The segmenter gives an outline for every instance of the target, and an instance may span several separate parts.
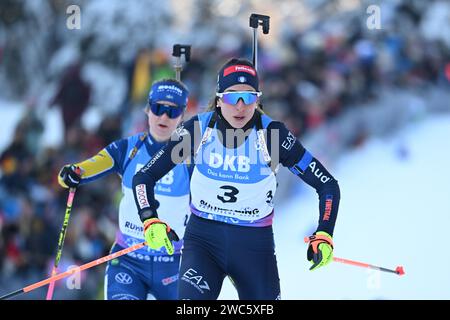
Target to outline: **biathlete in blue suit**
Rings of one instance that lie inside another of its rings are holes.
[[[132,191],[132,181],[134,174],[150,161],[167,142],[174,131],[180,123],[187,104],[188,91],[182,83],[173,79],[165,79],[154,83],[149,94],[149,103],[144,110],[148,118],[149,132],[144,132],[112,143],[91,158],[78,163],[64,166],[58,176],[59,183],[64,187],[76,187],[80,184],[88,183],[111,173],[116,173],[121,177],[123,197],[120,202],[119,213],[119,225],[112,253],[144,241],[144,226],[137,212]],[[105,299],[112,300],[124,299],[144,300],[149,293],[157,299],[177,299],[177,286],[181,247],[183,234],[190,214],[189,203],[189,174],[187,166],[183,163],[174,166],[158,179],[151,191],[154,196],[153,206],[159,206],[158,210],[159,216],[170,224],[169,238],[174,241],[171,248],[155,248],[145,247],[129,254],[110,261],[107,266],[105,280]],[[76,172],[77,168],[81,168],[81,177]],[[139,198],[142,190],[136,190]]]
[[[156,182],[179,163],[191,156],[195,165],[190,182],[191,196],[190,208],[192,213],[185,232],[180,271],[179,299],[217,299],[225,276],[231,277],[241,299],[280,299],[280,288],[272,225],[274,210],[273,200],[277,188],[276,173],[280,164],[286,167],[317,191],[319,198],[319,220],[316,232],[311,236],[306,258],[312,262],[311,270],[316,269],[332,261],[333,253],[332,237],[337,215],[340,198],[340,190],[337,182],[318,160],[311,155],[282,123],[271,119],[258,108],[260,95],[257,72],[250,61],[239,59],[232,59],[223,66],[218,75],[216,98],[211,111],[196,116],[185,123],[182,130],[178,130],[169,143],[145,166],[133,178],[133,189],[141,220],[153,222],[146,231],[154,245],[162,245],[170,225],[159,213],[153,190]]]

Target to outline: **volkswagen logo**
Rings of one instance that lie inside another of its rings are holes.
[[[121,272],[117,274],[116,273],[115,280],[119,283],[127,285],[132,283],[133,281],[132,277],[127,273],[123,272]]]

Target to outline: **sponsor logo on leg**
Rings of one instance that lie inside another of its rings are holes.
[[[164,263],[173,262],[175,261],[173,256],[153,256],[153,261],[156,262],[162,262]]]
[[[175,275],[162,279],[162,284],[165,286],[169,285],[176,282],[177,281],[179,277],[177,273],[176,275]]]
[[[193,268],[189,268],[183,275],[181,279],[182,280],[190,284],[196,288],[200,293],[204,294],[205,289],[206,290],[210,291],[210,288],[207,282],[202,275],[199,275],[197,271]]]
[[[129,294],[115,294],[111,296],[112,300],[140,300],[139,298],[133,295]]]
[[[132,283],[133,281],[132,277],[127,273],[123,272],[120,272],[116,274],[115,278],[116,282],[120,283],[121,284],[128,285]]]

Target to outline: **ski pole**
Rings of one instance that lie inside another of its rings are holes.
[[[173,56],[177,58],[176,63],[174,66],[175,71],[176,75],[176,80],[180,81],[181,79],[182,64],[181,63],[181,57],[184,53],[186,63],[187,61],[188,63],[190,59],[190,55],[191,45],[185,45],[175,44],[173,47],[172,57]]]
[[[390,269],[373,265],[369,264],[341,258],[335,257],[333,257],[333,261],[345,264],[362,267],[390,273],[394,273],[400,276],[404,275],[405,273],[403,267],[404,266],[397,266],[396,269]]]
[[[144,242],[140,243],[119,251],[108,255],[85,264],[77,268],[71,269],[67,271],[50,277],[46,279],[35,283],[13,292],[7,294],[0,297],[0,300],[8,299],[21,294],[26,293],[46,285],[50,283],[64,278],[75,273],[82,271],[101,264],[118,257],[131,252],[139,249],[145,246],[147,244]]]
[[[356,261],[342,258],[334,257],[333,256],[333,261],[341,263],[360,267],[372,269],[385,272],[397,274],[397,275],[401,276],[405,274],[403,267],[404,266],[397,266],[396,269],[391,269],[370,264]],[[303,242],[308,243],[309,241],[309,237],[305,237]]]
[[[256,71],[257,69],[257,61],[258,49],[257,34],[257,30],[260,25],[262,26],[263,34],[268,34],[269,32],[269,25],[270,17],[266,15],[263,15],[252,13],[249,19],[249,26],[254,29],[253,30],[253,36],[252,57],[252,61]]]
[[[57,252],[51,274],[53,277],[57,272],[57,270],[61,256],[66,234],[67,227],[69,222],[72,206],[76,190],[76,188],[69,188],[69,194],[66,206],[66,209],[63,224],[60,231],[57,249]],[[52,300],[55,282],[51,282],[47,291],[46,300]],[[77,168],[77,172],[79,175],[79,169]]]
[[[249,25],[253,30],[252,56],[252,62],[254,67],[257,72],[258,70],[258,48],[257,31],[260,25],[262,26],[263,34],[269,34],[270,16],[252,13],[249,18]],[[263,105],[260,101],[257,108],[260,113],[265,114],[263,110]]]

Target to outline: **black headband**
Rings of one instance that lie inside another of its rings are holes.
[[[246,84],[252,86],[257,92],[259,85],[258,76],[256,70],[251,66],[240,64],[228,66],[223,67],[220,71],[218,75],[217,84],[217,92],[219,93],[223,92],[228,88],[234,85],[239,84]]]

